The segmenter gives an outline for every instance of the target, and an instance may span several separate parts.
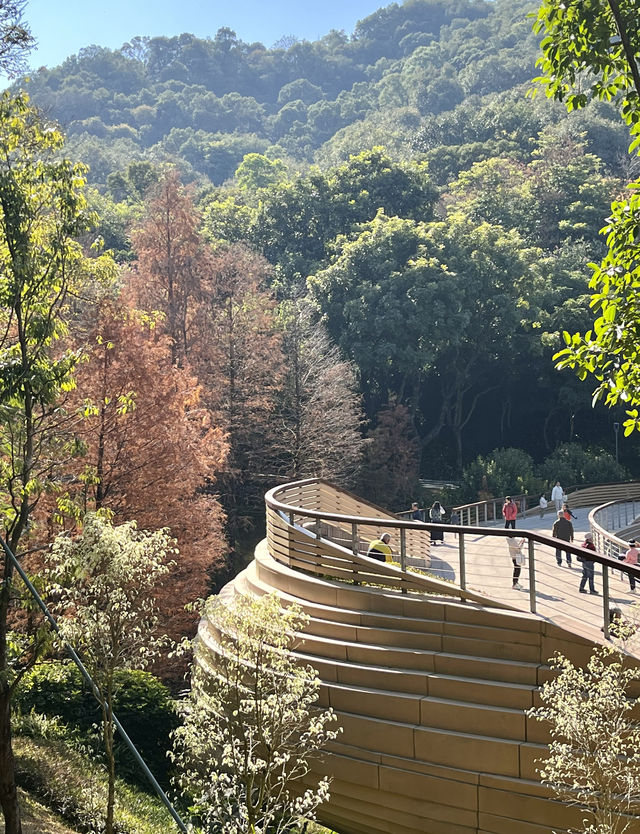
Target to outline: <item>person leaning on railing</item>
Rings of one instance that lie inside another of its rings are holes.
[[[392,562],[392,551],[389,542],[391,538],[390,533],[384,533],[378,538],[370,542],[366,556],[382,562]]]

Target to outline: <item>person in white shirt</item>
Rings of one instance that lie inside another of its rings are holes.
[[[551,499],[555,504],[556,511],[560,511],[562,508],[563,501],[566,500],[565,496],[564,491],[559,481],[557,481],[551,492]]]
[[[518,590],[523,590],[522,586],[519,582],[520,573],[525,560],[524,554],[522,552],[522,547],[524,543],[524,538],[516,538],[514,533],[507,538],[507,543],[509,552],[509,556],[513,565],[512,584],[512,588]]]
[[[544,494],[541,494],[539,502],[539,506],[540,518],[544,518],[545,511],[548,505],[548,502]]]

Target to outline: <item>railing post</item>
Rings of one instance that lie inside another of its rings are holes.
[[[533,540],[529,538],[528,545],[528,559],[529,581],[529,591],[530,609],[531,613],[536,613],[536,596],[535,573],[535,544]]]
[[[406,530],[404,527],[400,529],[400,558],[401,568],[403,572],[406,572]],[[401,588],[401,592],[406,595],[407,592],[406,585],[403,580]]]
[[[609,639],[610,636],[609,631],[609,608],[610,604],[609,589],[609,577],[608,566],[603,564],[602,567],[602,572],[603,616],[604,618],[603,631],[605,639]]]
[[[479,508],[477,504],[476,503],[475,512],[476,521],[474,525],[479,526]]]
[[[459,535],[458,545],[459,553],[459,563],[460,587],[464,590],[466,590],[466,574],[465,551],[464,533],[463,535],[462,531]]]
[[[352,539],[352,552],[354,556],[358,556],[358,527],[357,522],[352,522],[352,531],[351,535]],[[354,580],[354,584],[358,585],[359,583],[357,579],[358,569],[357,563],[354,560],[353,568]]]
[[[294,524],[295,515],[293,511],[290,511],[289,516],[289,522],[292,527]]]

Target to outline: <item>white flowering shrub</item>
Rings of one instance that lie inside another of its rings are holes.
[[[168,641],[158,633],[158,611],[154,594],[171,570],[169,555],[176,553],[172,540],[166,531],[151,532],[138,529],[134,521],[114,527],[106,515],[91,513],[84,518],[82,533],[76,540],[63,534],[57,537],[47,558],[50,586],[56,612],[61,615],[58,620],[59,632],[79,653],[95,683],[101,698],[102,733],[107,762],[108,792],[105,825],[105,834],[112,834],[114,827],[115,773],[113,703],[118,671],[124,669],[145,669]]]
[[[528,714],[541,721],[549,721],[552,737],[549,758],[539,760],[538,769],[543,782],[551,786],[560,798],[584,809],[582,834],[621,834],[628,830],[637,830],[640,811],[640,727],[638,723],[638,701],[628,695],[629,685],[640,678],[640,668],[630,665],[624,654],[614,646],[599,646],[594,650],[586,669],[574,666],[565,656],[557,655],[552,665],[558,672],[556,677],[543,685],[540,693],[543,706],[530,710]]]
[[[333,711],[313,708],[321,686],[313,667],[298,664],[289,650],[308,619],[299,607],[282,608],[275,594],[257,598],[237,597],[228,605],[215,598],[208,602],[206,613],[217,646],[210,666],[201,656],[195,669],[191,694],[181,705],[184,724],[174,733],[174,760],[178,768],[177,785],[190,804],[197,828],[206,834],[281,834],[314,817],[316,808],[329,797],[329,778],[323,778],[314,786],[307,781],[311,761],[339,733]]]

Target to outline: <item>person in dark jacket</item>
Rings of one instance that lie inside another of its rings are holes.
[[[552,537],[569,542],[573,542],[574,536],[574,529],[572,523],[564,517],[564,513],[561,508],[557,514],[557,518],[552,527]],[[559,567],[562,563],[562,548],[556,548],[556,560]],[[567,566],[571,569],[571,552],[565,552]]]
[[[582,563],[582,576],[579,588],[579,593],[587,593],[586,586],[588,581],[590,594],[595,595],[599,593],[595,590],[594,581],[594,562],[588,559],[587,553],[583,556],[578,556],[578,560]],[[596,550],[591,532],[587,532],[582,547],[587,550],[594,551]]]

